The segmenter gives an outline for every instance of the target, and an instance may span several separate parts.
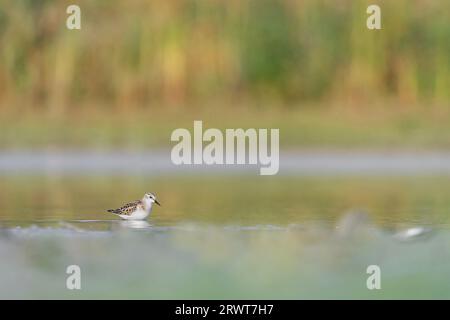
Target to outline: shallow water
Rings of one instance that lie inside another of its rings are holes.
[[[89,176],[54,175],[7,175],[0,180],[0,257],[0,298],[450,298],[450,251],[449,198],[450,182],[446,176],[379,177],[375,176],[322,176],[316,177],[294,176],[267,177],[253,176],[161,176],[157,177]],[[144,190],[155,192],[163,207],[156,207],[148,222],[122,222],[104,210],[141,196]],[[74,264],[80,266],[82,275],[82,290],[66,289],[66,267]],[[368,290],[366,267],[373,264],[381,267],[381,290]]]
[[[394,234],[376,229],[369,225],[362,225],[346,234],[341,234],[334,228],[324,228],[316,225],[264,226],[207,226],[187,225],[174,227],[140,226],[116,221],[112,222],[78,222],[2,230],[1,236],[0,254],[8,260],[0,265],[1,298],[185,298],[269,298],[450,298],[450,285],[447,280],[450,275],[450,233],[446,230],[435,231],[418,238],[400,238]],[[66,290],[66,266],[75,264],[81,267],[81,290]],[[366,268],[374,263],[382,269],[381,290],[367,290],[366,285],[367,276]]]
[[[216,173],[237,174],[259,174],[259,165],[191,165],[177,166],[172,163],[170,150],[135,151],[125,150],[111,151],[55,150],[49,150],[40,151],[34,150],[23,150],[0,152],[0,175],[33,174],[95,175],[150,176],[189,174],[212,174]],[[340,151],[286,151],[282,150],[279,155],[280,170],[277,175],[302,175],[311,176],[344,174],[349,175],[401,175],[406,176],[440,174],[450,175],[450,153],[446,152],[426,151],[417,152],[411,151]]]

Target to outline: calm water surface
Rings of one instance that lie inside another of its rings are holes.
[[[282,175],[274,177],[262,177],[251,174],[169,175],[79,174],[26,172],[21,173],[3,174],[0,184],[0,298],[324,298],[450,298],[450,180],[448,174],[360,174]],[[122,222],[104,210],[141,197],[146,191],[155,192],[163,207],[156,207],[148,222]],[[66,290],[66,267],[73,264],[80,265],[82,272],[82,290]],[[367,265],[378,264],[382,271],[382,290],[367,290]]]

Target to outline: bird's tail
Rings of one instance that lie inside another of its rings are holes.
[[[109,209],[106,211],[114,214],[118,214],[119,213],[117,209]]]

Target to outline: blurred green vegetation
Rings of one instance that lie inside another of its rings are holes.
[[[430,1],[397,0],[379,3],[382,9],[382,31],[371,31],[366,28],[366,7],[375,1],[357,0],[304,0],[300,1],[258,0],[202,1],[198,0],[156,1],[102,1],[78,0],[82,13],[82,30],[70,31],[65,26],[67,1],[37,0],[0,1],[0,100],[3,108],[29,108],[58,111],[99,106],[109,109],[161,108],[169,104],[181,107],[218,101],[258,104],[270,101],[299,108],[301,102],[336,99],[358,103],[383,98],[394,98],[405,104],[431,101],[448,104],[450,100],[450,27],[450,2],[444,0]]]
[[[450,113],[443,110],[430,110],[418,107],[400,111],[392,112],[395,107],[388,104],[368,110],[348,109],[344,106],[326,110],[310,107],[305,110],[294,110],[278,111],[270,109],[255,110],[254,108],[200,109],[193,108],[189,112],[166,110],[155,110],[141,111],[137,114],[124,112],[108,114],[96,111],[90,113],[72,114],[68,117],[46,116],[39,114],[17,114],[0,117],[0,148],[9,149],[40,148],[85,148],[109,150],[118,149],[169,148],[176,144],[170,142],[171,133],[176,128],[186,128],[192,132],[194,120],[203,120],[203,128],[217,128],[221,130],[228,128],[280,128],[280,148],[319,148],[374,149],[405,149],[430,150],[450,148]]]
[[[65,26],[69,1],[43,0],[0,0],[0,146],[69,145],[162,145],[175,124],[191,125],[185,119],[216,119],[208,125],[219,127],[222,119],[232,119],[239,126],[240,112],[253,109],[240,123],[250,126],[276,125],[284,130],[282,145],[336,144],[341,145],[386,145],[410,144],[446,146],[450,144],[448,126],[434,126],[434,121],[447,122],[450,118],[450,2],[443,0],[428,1],[308,0],[297,1],[265,0],[248,0],[210,1],[190,0],[162,1],[78,0],[77,4],[81,7],[82,30],[68,30]],[[382,11],[382,31],[366,29],[367,6],[378,2]],[[385,118],[371,115],[380,105]],[[344,108],[349,117],[338,118]]]

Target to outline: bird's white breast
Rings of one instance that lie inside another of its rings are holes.
[[[140,209],[135,211],[130,215],[120,215],[120,217],[126,220],[143,220],[147,218],[150,213],[150,210],[144,210]]]

